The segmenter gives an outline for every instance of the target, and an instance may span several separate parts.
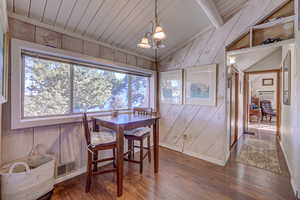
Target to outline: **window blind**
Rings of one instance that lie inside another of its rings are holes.
[[[42,59],[46,59],[55,61],[68,63],[70,64],[83,66],[95,68],[99,69],[104,70],[121,73],[138,76],[147,77],[151,77],[151,73],[137,71],[137,70],[124,69],[120,67],[105,65],[101,64],[97,64],[90,62],[86,61],[82,61],[71,58],[66,58],[58,56],[46,54],[45,53],[35,52],[27,50],[22,50],[22,56],[30,56]]]

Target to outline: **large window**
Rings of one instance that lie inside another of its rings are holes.
[[[149,107],[149,77],[122,72],[108,70],[77,63],[47,58],[43,57],[38,57],[24,54],[22,55],[23,61],[23,105],[22,112],[23,118],[62,115],[85,112],[93,112],[108,111],[116,109],[120,110],[125,109],[129,109],[136,106]]]

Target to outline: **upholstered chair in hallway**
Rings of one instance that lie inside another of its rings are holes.
[[[269,116],[269,120],[270,122],[272,121],[272,117],[276,117],[276,112],[273,110],[271,102],[267,100],[262,100],[261,102],[260,100],[261,114],[262,112],[261,118],[262,122],[265,116],[267,120]]]

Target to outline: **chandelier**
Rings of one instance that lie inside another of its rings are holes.
[[[146,32],[141,40],[137,45],[140,48],[150,49],[151,48],[156,49],[160,48],[164,48],[165,46],[162,42],[166,37],[166,35],[161,25],[159,24],[157,6],[157,0],[155,0],[155,19],[153,23],[152,21],[152,31],[150,32]]]

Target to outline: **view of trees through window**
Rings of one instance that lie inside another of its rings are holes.
[[[138,106],[148,107],[149,103],[149,78],[147,77],[132,75],[95,68],[61,62],[25,55],[23,55],[24,64],[23,101],[23,117],[33,117],[70,114],[75,113],[105,111],[119,109],[129,109]]]

